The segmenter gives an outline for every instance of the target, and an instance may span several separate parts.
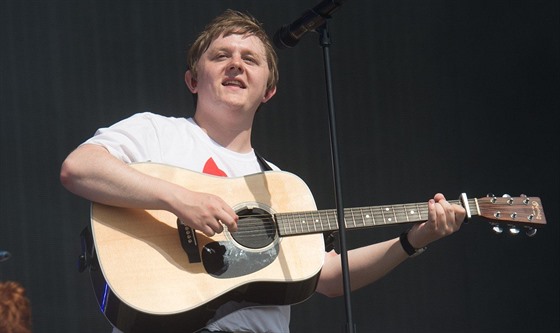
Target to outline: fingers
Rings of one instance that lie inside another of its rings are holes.
[[[189,196],[185,197],[181,200],[180,207],[177,211],[177,216],[186,224],[210,237],[223,232],[225,228],[232,232],[237,231],[237,225],[238,217],[234,210],[223,200],[219,197],[211,194],[195,192],[189,192]]]
[[[226,227],[231,233],[237,231],[237,222],[238,218],[234,211],[228,206],[224,207],[221,207],[209,215],[205,215],[203,219],[197,223],[201,226],[194,228],[198,229],[208,236],[210,237],[223,232]]]
[[[464,209],[458,205],[449,203],[441,193],[437,193],[434,197],[428,201],[428,225],[431,230],[442,236],[450,234],[459,229],[465,215]]]
[[[225,225],[230,232],[234,232],[237,231],[237,225],[238,217],[234,210],[230,207],[226,205],[226,206],[223,207],[218,216],[216,216],[217,220],[222,228],[218,233],[223,231],[223,226]]]
[[[434,199],[437,203],[438,202],[442,200],[446,200],[444,195],[442,193],[438,193],[434,195]]]
[[[428,216],[426,222],[415,224],[410,230],[408,234],[408,239],[412,246],[416,248],[420,248],[426,246],[432,242],[449,235],[453,233],[459,229],[466,215],[465,209],[460,205],[448,203],[443,194],[439,193],[434,196],[434,198],[428,201]]]
[[[223,227],[221,223],[217,220],[213,221],[211,221],[200,223],[199,222],[199,226],[195,226],[195,229],[197,229],[203,233],[207,236],[211,237],[222,232],[223,231]]]

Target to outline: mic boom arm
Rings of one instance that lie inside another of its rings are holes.
[[[284,49],[294,47],[307,32],[314,31],[319,27],[324,24],[325,20],[329,18],[346,0],[323,0],[323,1],[311,9],[306,11],[297,19],[292,23],[288,25],[285,25],[278,30],[275,34],[273,40],[277,48]]]

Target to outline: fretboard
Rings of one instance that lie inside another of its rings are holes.
[[[428,209],[426,201],[421,203],[417,203],[351,208],[344,208],[344,221],[346,229],[378,227],[379,226],[422,222],[428,220]],[[283,213],[275,214],[279,232],[281,236],[286,236],[316,233],[338,230],[337,209],[324,210],[290,213]],[[476,199],[468,199],[469,208],[471,212],[476,212]],[[458,200],[448,202],[456,204],[462,204]]]

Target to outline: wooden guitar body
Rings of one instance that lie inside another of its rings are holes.
[[[324,257],[324,242],[321,233],[282,238],[273,230],[257,234],[258,241],[245,244],[242,237],[239,242],[227,231],[210,238],[195,231],[201,261],[192,263],[182,247],[177,227],[177,217],[169,212],[122,208],[93,203],[91,214],[91,226],[99,269],[90,269],[95,291],[102,311],[110,322],[125,332],[191,332],[202,327],[212,318],[219,307],[230,301],[245,301],[266,304],[293,304],[307,299],[314,292]],[[211,193],[221,197],[239,212],[259,211],[258,218],[240,219],[238,233],[243,233],[243,223],[253,226],[257,220],[257,227],[268,230],[269,217],[260,222],[262,210],[271,213],[312,210],[316,209],[311,192],[302,180],[288,173],[280,172],[261,173],[240,178],[214,177],[160,164],[144,163],[131,166],[152,176],[162,178],[195,191]],[[223,251],[211,258],[216,251]]]

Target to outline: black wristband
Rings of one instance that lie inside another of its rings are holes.
[[[400,243],[404,250],[409,256],[413,256],[418,255],[425,251],[428,248],[424,247],[419,249],[415,249],[410,243],[408,240],[408,231],[404,231],[399,237]]]

